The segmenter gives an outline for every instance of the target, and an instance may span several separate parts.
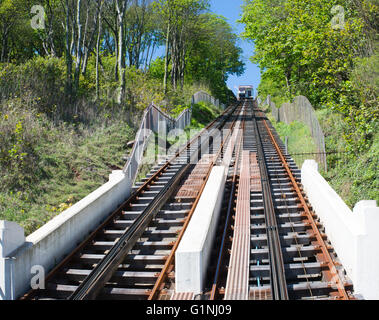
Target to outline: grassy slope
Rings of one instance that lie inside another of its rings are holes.
[[[379,161],[379,134],[377,133],[374,138],[374,142],[370,149],[364,154],[354,156],[346,154],[341,162],[335,165],[331,162],[334,156],[328,157],[328,172],[321,172],[325,178],[351,209],[359,200],[377,200],[379,204],[379,179],[378,175]],[[293,123],[289,125],[275,122],[271,115],[267,115],[283,141],[285,136],[289,136],[289,153],[315,152],[316,148],[311,138],[310,133],[308,128],[300,123]],[[327,110],[318,110],[317,114],[325,135],[326,151],[345,151],[345,144],[342,138],[344,128],[344,124],[342,119],[339,115]],[[302,163],[297,163],[299,167]]]
[[[26,145],[33,144],[33,149],[29,151],[24,160],[15,167],[11,158],[13,167],[1,167],[0,184],[0,219],[17,222],[24,227],[27,235],[33,232],[51,219],[83,198],[107,181],[112,169],[122,168],[125,162],[122,158],[129,151],[125,148],[127,142],[134,139],[135,132],[124,122],[120,120],[110,121],[111,125],[97,124],[85,129],[67,124],[63,124],[58,127],[52,126],[47,118],[30,112],[27,121],[22,122],[23,128],[21,146],[24,150]],[[180,145],[199,131],[207,124],[220,114],[221,110],[204,103],[193,106],[193,116],[191,125],[186,128],[184,134],[177,139],[171,139],[169,143]],[[16,111],[4,106],[0,111],[1,118],[0,129],[12,128],[28,112],[20,108]],[[140,179],[149,172],[150,166],[146,166],[145,170],[139,175]]]
[[[126,143],[135,137],[133,131],[124,123],[120,121],[107,127],[97,127],[90,130],[75,130],[67,126],[45,129],[48,139],[41,138],[35,147],[38,157],[35,161],[34,167],[39,169],[32,173],[34,181],[28,183],[24,182],[23,189],[9,191],[4,187],[0,192],[0,219],[18,222],[25,230],[26,234],[30,234],[52,218],[86,196],[107,181],[112,168],[121,167],[126,163],[122,158],[127,152]]]
[[[288,138],[288,151],[290,154],[303,153],[308,153],[317,152],[317,148],[311,136],[309,128],[305,125],[301,123],[296,121],[288,125],[282,122],[276,122],[271,114],[266,114],[278,133],[284,143],[286,135]],[[298,157],[294,156],[294,159],[298,166],[301,167],[304,157]]]

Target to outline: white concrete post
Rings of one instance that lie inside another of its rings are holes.
[[[120,180],[118,179],[123,178],[125,177],[125,172],[124,174],[123,170],[113,170],[111,174],[109,176],[109,181],[112,182],[116,180]]]
[[[362,295],[367,300],[379,300],[379,277],[378,273],[379,269],[379,212],[376,201],[365,200],[357,203],[353,210],[353,214],[363,220],[363,234],[356,238],[356,256],[354,272],[354,277],[355,281],[354,286],[355,292]]]
[[[17,224],[17,223],[5,221],[0,221],[0,300],[15,300],[15,287],[13,263],[12,253],[21,246],[25,243],[24,229]]]

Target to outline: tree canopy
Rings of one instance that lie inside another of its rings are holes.
[[[66,65],[66,95],[75,100],[81,93],[81,78],[87,75],[88,67],[92,57],[96,57],[96,90],[99,97],[101,76],[98,68],[104,68],[104,61],[113,56],[114,79],[118,84],[117,101],[122,104],[127,94],[127,68],[133,68],[149,74],[159,47],[165,48],[165,53],[154,65],[154,75],[164,75],[161,79],[164,91],[182,89],[185,83],[198,82],[205,83],[210,86],[214,94],[225,98],[227,94],[226,80],[229,74],[240,74],[244,68],[241,58],[241,50],[238,45],[237,38],[224,18],[209,13],[209,0],[203,0],[51,0],[31,1],[27,0],[2,0],[0,4],[0,63],[24,63],[34,57],[54,57],[64,60]],[[40,5],[44,11],[44,28],[31,28],[31,21],[35,15],[31,10],[33,5]],[[157,66],[163,67],[163,72],[156,70]],[[163,66],[158,62],[164,58]]]
[[[357,82],[353,80],[353,70],[358,64],[358,58],[373,56],[373,48],[378,32],[377,18],[379,10],[379,1],[331,0],[255,0],[245,2],[242,21],[245,25],[244,37],[253,41],[255,45],[255,52],[251,60],[260,65],[263,75],[259,90],[262,95],[270,94],[276,96],[279,101],[283,102],[279,97],[290,100],[297,95],[306,95],[315,107],[328,107],[343,114],[350,125],[351,130],[345,137],[351,140],[355,146],[365,146],[372,134],[378,118],[378,95],[374,96],[375,103],[367,103],[366,96],[361,94],[357,86]],[[357,141],[352,141],[352,135],[357,135]]]

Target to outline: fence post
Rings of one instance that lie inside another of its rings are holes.
[[[288,136],[285,136],[285,151],[287,155],[288,153],[288,138],[289,140]]]
[[[14,278],[14,269],[13,264],[14,258],[11,256],[13,252],[24,244],[25,240],[24,229],[16,223],[2,220],[4,221],[0,221],[0,300],[15,300],[15,281],[18,280]]]

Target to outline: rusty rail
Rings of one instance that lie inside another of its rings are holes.
[[[164,266],[149,296],[148,300],[154,300],[158,296],[160,291],[162,290],[165,284],[164,282],[168,276],[169,273],[173,271],[174,265],[174,260],[176,251],[185,232],[188,226],[192,216],[196,208],[205,187],[212,170],[212,169],[220,155],[223,150],[225,144],[228,139],[231,135],[237,119],[235,119],[228,134],[225,138],[211,163],[210,163],[206,177],[203,182],[199,193],[197,196],[188,216],[182,229],[181,230],[176,242],[168,257]]]
[[[317,224],[314,219],[310,209],[296,180],[294,177],[285,157],[284,156],[282,151],[278,145],[275,138],[272,133],[266,121],[267,120],[263,120],[264,125],[275,148],[277,153],[279,156],[283,166],[285,169],[291,181],[293,187],[301,203],[302,208],[307,216],[311,226],[313,232],[321,249],[324,260],[327,264],[331,274],[332,280],[336,283],[339,295],[337,298],[344,300],[349,300],[349,297],[345,289],[345,286],[342,281],[337,271],[336,267],[332,258],[329,253],[328,248],[321,234]]]

